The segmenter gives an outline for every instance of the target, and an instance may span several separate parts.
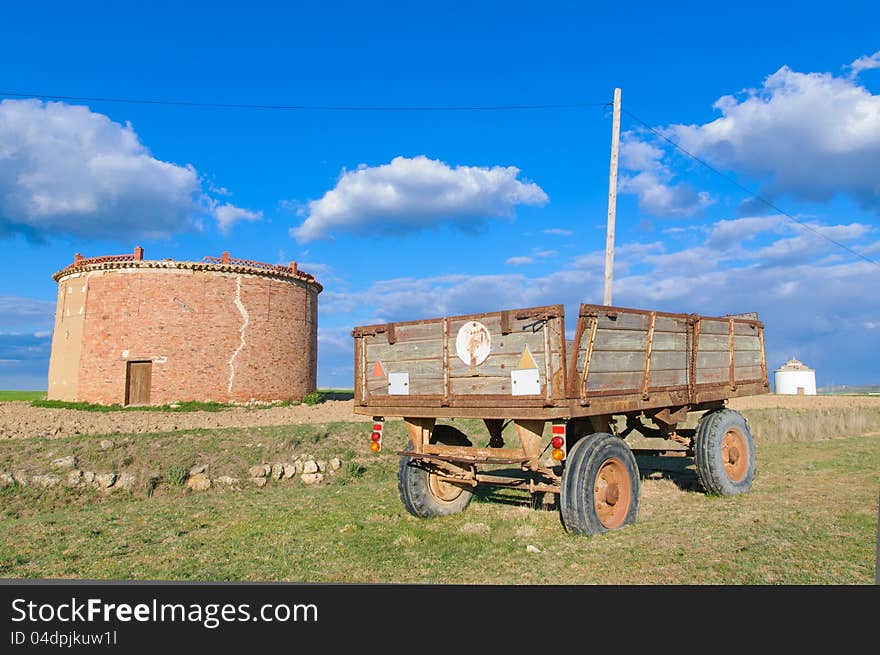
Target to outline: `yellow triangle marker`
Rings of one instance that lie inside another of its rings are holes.
[[[527,345],[524,348],[524,349],[517,365],[517,370],[528,369],[537,369],[538,367]]]
[[[382,377],[386,375],[380,361],[377,360],[373,368],[371,373],[371,377]]]

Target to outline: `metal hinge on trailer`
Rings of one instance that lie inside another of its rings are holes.
[[[376,336],[380,334],[385,334],[389,344],[393,345],[396,341],[396,332],[394,323],[388,323],[388,324],[370,327],[361,327],[355,328],[352,332],[352,336],[356,338],[368,336]]]

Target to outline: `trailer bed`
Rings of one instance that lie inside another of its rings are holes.
[[[573,341],[566,341],[564,307],[557,305],[359,327],[355,328],[355,413],[377,416],[547,419],[616,414],[650,409],[700,405],[735,397],[769,392],[762,325],[755,313],[717,317],[585,304],[579,308]]]

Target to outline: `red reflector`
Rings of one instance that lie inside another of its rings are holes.
[[[552,427],[552,433],[555,434],[565,434],[565,425],[561,424],[554,424]]]
[[[555,449],[561,449],[564,444],[564,439],[558,436],[554,436],[551,441],[552,447]]]
[[[372,432],[371,436],[371,440],[374,442],[378,442],[381,438],[381,434],[378,432]]]
[[[383,427],[382,424],[378,423],[374,423],[373,426],[373,430],[378,432],[382,432],[381,431]]]

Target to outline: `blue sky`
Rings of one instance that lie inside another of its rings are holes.
[[[880,383],[880,268],[815,235],[816,230],[877,262],[880,256],[880,6],[863,3],[766,3],[590,6],[586,3],[150,3],[32,3],[4,7],[0,48],[0,264],[0,388],[44,388],[55,298],[53,274],[80,252],[86,256],[127,252],[141,244],[150,258],[200,259],[229,249],[235,256],[282,263],[295,259],[326,286],[320,298],[319,385],[350,386],[352,325],[550,303],[600,302],[611,119],[605,103],[622,86],[624,109],[813,228],[806,231],[678,152],[627,114],[623,117],[615,305],[718,314],[758,310],[767,325],[768,362],[772,368],[795,355],[817,368],[819,385]],[[430,106],[598,103],[590,107],[496,112],[373,112],[222,109],[11,97],[9,93],[299,105]]]

